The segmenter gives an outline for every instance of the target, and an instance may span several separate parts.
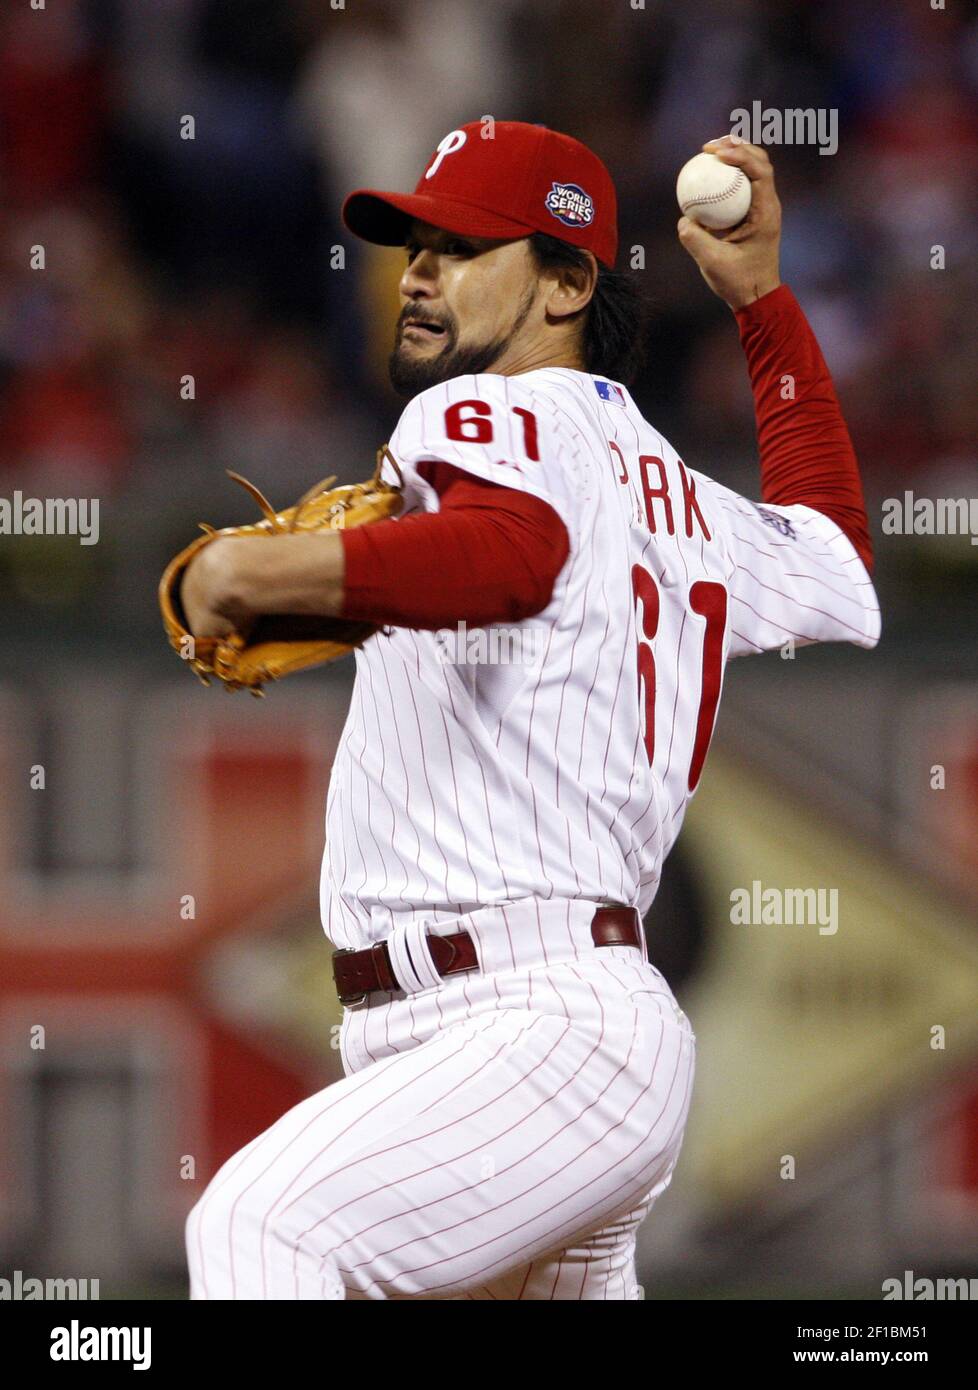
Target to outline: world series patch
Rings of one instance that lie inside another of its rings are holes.
[[[751,503],[764,522],[784,536],[797,540],[797,536],[790,520],[755,503]]]
[[[594,220],[594,206],[591,197],[577,185],[554,182],[545,200],[545,205],[550,213],[564,225],[577,228],[587,226]]]

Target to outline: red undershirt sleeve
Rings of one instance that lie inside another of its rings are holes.
[[[872,573],[873,553],[856,456],[828,370],[813,331],[791,290],[784,284],[736,313],[753,391],[761,467],[761,500],[781,506],[803,504],[831,518],[849,539],[868,572]],[[783,399],[784,377],[793,377],[793,398]]]
[[[540,612],[550,600],[556,580],[569,554],[569,539],[564,523],[553,508],[534,495],[481,480],[445,462],[419,463],[418,470],[440,495],[440,510],[342,532],[345,566],[342,618],[420,629],[451,627],[462,621],[474,626],[503,621],[519,621]]]

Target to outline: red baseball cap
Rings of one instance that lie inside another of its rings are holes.
[[[542,232],[592,252],[598,260],[613,269],[618,241],[616,196],[613,180],[603,162],[581,142],[540,125],[517,122],[477,122],[452,130],[435,148],[413,194],[360,189],[347,196],[341,214],[348,229],[362,239],[384,245],[404,245],[411,218],[460,235],[504,239]]]

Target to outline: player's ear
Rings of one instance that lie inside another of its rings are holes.
[[[597,261],[591,252],[583,251],[579,264],[552,266],[545,273],[547,290],[546,309],[548,315],[561,318],[571,315],[586,307],[593,295],[597,283],[598,271]]]

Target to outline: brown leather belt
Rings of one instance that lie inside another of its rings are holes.
[[[395,976],[386,942],[380,942],[368,948],[335,950],[333,956],[333,973],[340,1002],[346,1005],[360,1002],[373,991],[395,992],[401,988]],[[595,946],[627,945],[645,949],[640,917],[636,909],[622,906],[603,906],[596,909],[591,925],[591,935]],[[436,968],[442,977],[480,968],[475,945],[469,932],[462,931],[448,936],[427,935],[427,945]]]

